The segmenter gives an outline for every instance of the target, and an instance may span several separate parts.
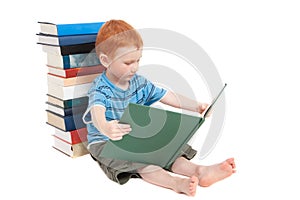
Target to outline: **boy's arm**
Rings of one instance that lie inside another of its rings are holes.
[[[176,108],[179,108],[196,112],[200,113],[200,114],[207,108],[208,104],[206,103],[197,102],[197,101],[191,99],[179,94],[177,94],[171,91],[167,91],[167,94],[159,101],[167,105],[172,106]]]
[[[120,123],[116,120],[113,120],[108,122],[105,117],[105,114],[106,108],[102,106],[93,106],[91,109],[91,113],[92,121],[94,125],[100,132],[108,137],[112,140],[121,140],[124,135],[129,133],[131,130],[130,125],[128,124],[118,124]]]

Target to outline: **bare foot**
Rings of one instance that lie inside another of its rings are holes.
[[[180,177],[179,183],[177,185],[177,190],[174,190],[179,193],[183,193],[189,196],[195,196],[197,187],[199,183],[199,179],[195,176],[193,176],[188,179],[181,179]]]
[[[199,166],[198,171],[199,182],[199,186],[206,187],[207,187],[213,184],[214,183],[224,179],[235,173],[235,165],[234,158],[230,158],[221,163],[209,166]]]

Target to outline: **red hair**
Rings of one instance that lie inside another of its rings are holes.
[[[96,52],[98,56],[102,53],[113,57],[117,49],[121,47],[132,46],[136,46],[139,50],[143,45],[143,41],[139,33],[129,24],[122,20],[110,20],[105,23],[100,29],[97,35],[95,46]]]

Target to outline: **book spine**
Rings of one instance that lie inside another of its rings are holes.
[[[68,108],[64,109],[64,112],[66,116],[69,115],[83,114],[85,111],[87,107],[88,106],[80,106],[74,107],[75,106]]]
[[[62,36],[58,36],[59,44],[59,45],[64,46],[79,44],[90,43],[95,43],[97,34],[87,34],[85,35],[76,35]]]
[[[92,43],[80,44],[71,45],[65,46],[60,46],[61,48],[61,55],[67,55],[78,54],[89,53],[93,51],[95,47],[95,43],[93,41]]]
[[[78,129],[75,131],[71,131],[72,143],[73,144],[75,144],[87,141],[87,129],[85,126],[84,128]]]
[[[63,64],[62,68],[64,69],[68,69],[72,68],[70,64],[70,57],[68,56],[62,56],[63,63],[61,64]]]
[[[82,119],[82,115],[84,114],[78,114],[74,115],[64,116],[60,115],[49,110],[45,110],[48,112],[48,124],[49,124],[55,127],[64,131],[70,131],[86,127]],[[59,126],[54,122],[58,120],[62,120],[63,122],[62,126]],[[52,119],[54,120],[51,120]]]
[[[54,45],[65,46],[79,44],[91,43],[95,43],[97,35],[98,34],[93,34],[77,35],[59,36],[47,34],[39,33],[38,35],[37,33],[38,39],[38,43],[49,45]]]
[[[88,97],[86,96],[81,98],[77,98],[68,100],[63,100],[53,96],[49,94],[47,94],[48,97],[48,101],[55,105],[65,108],[68,108],[80,106],[87,106],[88,104]]]
[[[68,108],[80,106],[87,106],[88,102],[88,97],[81,97],[83,98],[78,98],[70,100],[64,101],[64,104],[66,108]]]
[[[104,23],[105,22],[96,22],[94,23],[86,23],[68,24],[60,24],[56,25],[57,27],[57,35],[59,36],[72,35],[91,34],[96,34]]]
[[[75,107],[73,106],[68,108],[64,108],[49,102],[46,102],[47,105],[48,103],[48,110],[49,110],[60,115],[65,116],[80,114],[83,114],[87,108],[87,105],[75,106]]]
[[[70,68],[83,68],[100,65],[101,64],[99,59],[96,53],[94,52],[90,52],[92,53],[76,54],[71,54],[67,57],[69,57]]]
[[[87,129],[85,126],[84,128],[78,129],[71,131],[63,131],[57,128],[55,128],[55,132],[54,136],[55,136],[61,139],[70,144],[75,144],[87,141]]]
[[[93,83],[87,83],[78,85],[68,86],[61,86],[55,83],[49,82],[48,83],[48,94],[49,94],[55,97],[59,98],[63,100],[67,100],[87,96],[88,91],[92,84]]]
[[[58,55],[62,55],[62,56],[66,55],[79,54],[92,53],[95,47],[95,43],[78,44],[66,46],[53,45],[41,43],[37,43],[41,45],[44,52]]]
[[[89,53],[77,54],[63,55],[53,54],[48,52],[47,55],[47,65],[50,66],[63,69],[83,68],[95,66],[99,66],[101,64],[99,59],[95,52]],[[65,47],[69,47],[67,46],[62,46]]]

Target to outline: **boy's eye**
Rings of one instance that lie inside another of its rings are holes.
[[[125,62],[124,63],[124,64],[129,65],[130,65],[135,62],[139,63],[140,60],[135,61]]]

